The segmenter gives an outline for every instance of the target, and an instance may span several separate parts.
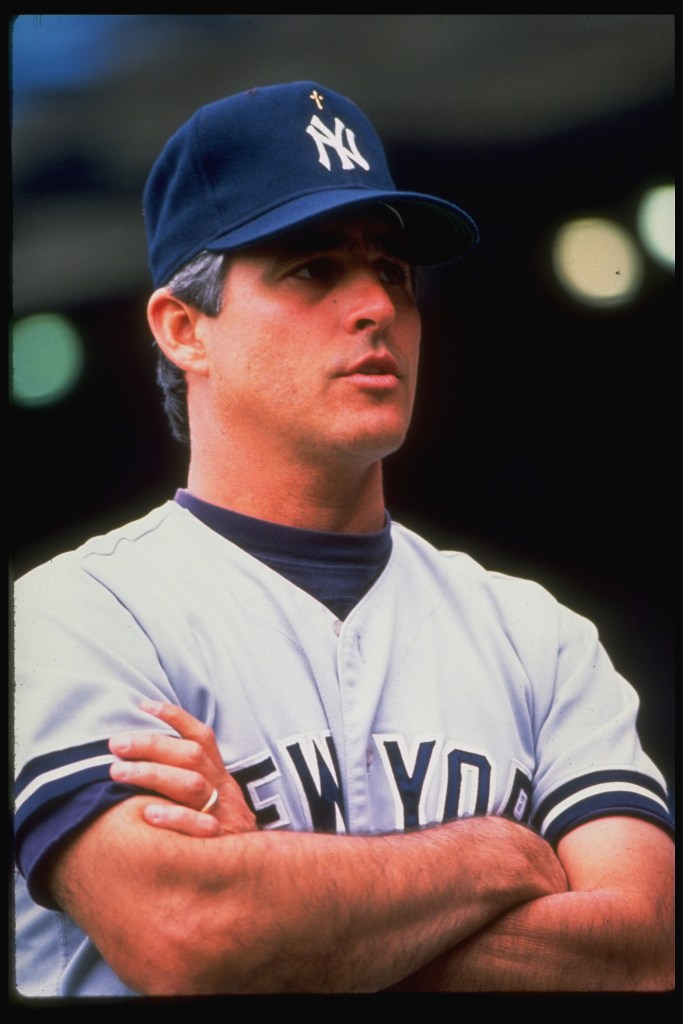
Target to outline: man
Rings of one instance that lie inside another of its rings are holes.
[[[314,82],[299,82],[253,90],[201,108],[169,141],[147,180],[145,207],[154,290],[148,308],[169,414],[178,435],[188,427],[191,450],[187,487],[158,510],[32,572],[17,587],[17,982],[25,995],[98,995],[415,990],[666,990],[672,986],[672,826],[663,778],[641,749],[635,729],[637,697],[611,666],[591,624],[563,608],[537,585],[487,572],[462,554],[442,553],[388,518],[382,490],[382,459],[402,445],[414,403],[420,334],[412,267],[462,256],[477,239],[469,216],[443,199],[395,190],[373,127],[352,102]]]

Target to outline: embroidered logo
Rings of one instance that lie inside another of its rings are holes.
[[[318,150],[319,162],[329,171],[331,167],[330,158],[326,147],[335,150],[344,170],[352,170],[355,164],[367,171],[371,166],[360,153],[356,145],[354,133],[344,125],[340,118],[335,118],[334,127],[334,133],[323,123],[317,115],[313,115],[306,131],[313,138]]]

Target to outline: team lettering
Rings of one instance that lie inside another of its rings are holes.
[[[394,828],[404,830],[486,813],[499,813],[521,822],[527,821],[530,814],[531,781],[527,771],[519,765],[512,765],[503,807],[492,807],[493,767],[485,752],[454,747],[436,738],[403,736],[396,734],[377,734],[372,738],[394,801]],[[311,830],[341,834],[348,830],[338,758],[333,738],[327,731],[296,736],[280,742],[277,758],[269,751],[227,767],[241,788],[262,829],[283,828],[292,821],[281,783],[284,774],[293,781],[302,807],[308,813]],[[438,786],[438,817],[428,816],[427,803],[434,786]]]
[[[317,147],[319,162],[329,171],[332,165],[327,151],[328,147],[336,152],[343,170],[351,170],[356,166],[369,171],[370,166],[358,149],[353,131],[345,126],[339,118],[334,119],[334,133],[325,125],[317,115],[313,115],[306,131],[314,141]]]

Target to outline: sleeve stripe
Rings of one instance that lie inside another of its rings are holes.
[[[43,808],[57,799],[64,797],[93,782],[110,781],[109,765],[117,759],[109,750],[107,740],[97,740],[80,746],[53,751],[33,759],[20,772],[15,785],[15,834],[19,834],[34,814],[42,812]]]
[[[671,814],[660,809],[658,804],[647,797],[643,799],[640,795],[634,794],[622,794],[623,799],[619,800],[612,794],[604,794],[593,797],[589,800],[576,803],[562,813],[555,816],[544,834],[544,838],[554,845],[568,832],[580,825],[601,818],[613,816],[627,816],[651,822],[673,836],[675,827]]]
[[[652,793],[650,789],[638,784],[616,781],[586,787],[555,804],[541,820],[538,811],[535,817],[538,831],[544,836],[550,830],[558,817],[563,816],[573,807],[587,803],[601,797],[615,797],[614,801],[615,807],[624,802],[628,807],[630,800],[628,794],[632,794],[636,796],[635,806],[650,806],[657,805],[656,810],[668,818],[669,812],[666,802],[658,796]]]
[[[112,763],[117,759],[110,753],[87,759],[45,772],[28,784],[17,798],[15,806],[18,813],[28,799],[41,788],[46,787],[52,795],[64,793],[66,789],[74,788],[83,784],[82,773],[92,774],[89,770],[100,765]],[[71,777],[77,778],[74,786],[53,785]]]
[[[657,781],[645,773],[626,768],[617,768],[592,772],[581,775],[560,786],[544,798],[534,813],[533,818],[534,827],[539,828],[539,823],[546,820],[558,805],[574,799],[581,799],[584,793],[595,788],[601,789],[628,790],[635,786],[638,791],[644,792],[653,800],[668,808],[666,791]]]
[[[108,739],[100,739],[89,743],[48,752],[29,761],[20,771],[16,780],[15,789],[17,796],[34,780],[53,770],[64,768],[68,771],[73,766],[101,755],[109,755]]]

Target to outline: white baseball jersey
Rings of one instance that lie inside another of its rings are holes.
[[[141,519],[57,558],[18,581],[16,600],[16,664],[17,836],[52,805],[108,780],[108,737],[123,729],[164,727],[138,709],[141,696],[178,703],[214,729],[225,762],[240,783],[263,828],[383,834],[478,814],[505,814],[531,825],[552,842],[584,821],[607,814],[631,814],[671,827],[664,778],[642,750],[636,732],[637,695],[613,668],[591,623],[560,605],[538,584],[487,571],[464,554],[439,552],[415,534],[393,523],[391,558],[379,578],[343,622],[319,602],[171,501]],[[63,913],[38,905],[19,876],[17,911],[17,986],[26,995],[130,995],[86,937]]]

